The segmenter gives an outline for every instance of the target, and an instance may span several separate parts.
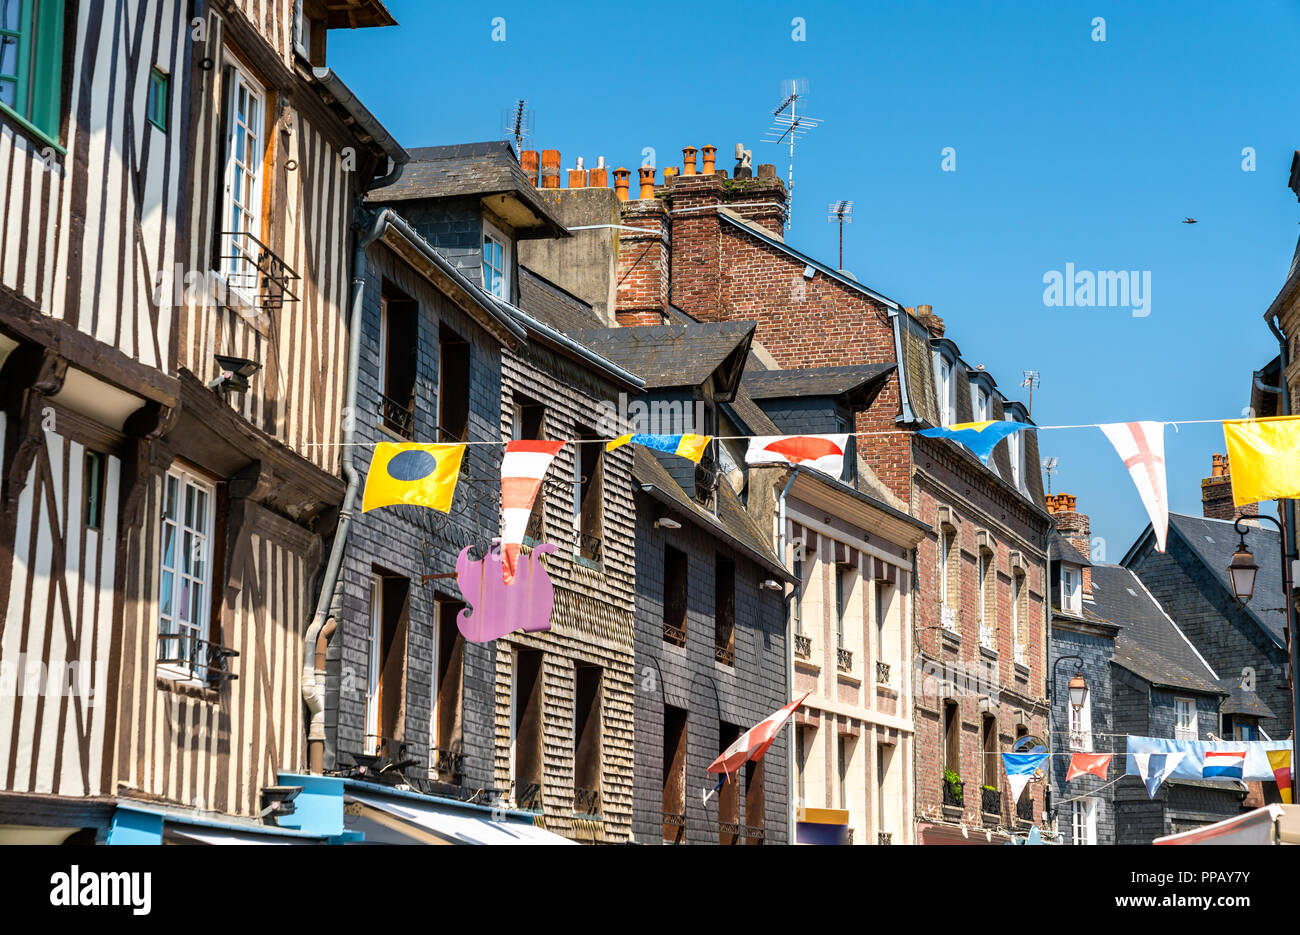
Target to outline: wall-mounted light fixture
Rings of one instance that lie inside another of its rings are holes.
[[[681,528],[681,522],[668,517],[660,517],[654,521],[654,528],[658,528],[676,530]]]

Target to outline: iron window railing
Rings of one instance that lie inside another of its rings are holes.
[[[520,810],[529,811],[540,811],[542,806],[542,784],[537,782],[528,782],[523,784],[512,783],[515,793],[515,803]]]
[[[727,666],[734,666],[735,656],[734,649],[725,645],[715,645],[714,653],[715,660]]]
[[[795,634],[794,643],[794,649],[796,656],[806,659],[811,658],[812,646],[811,637],[803,634]]]
[[[575,814],[593,816],[601,815],[600,806],[600,790],[575,788],[574,793],[574,804],[573,809]]]
[[[603,545],[602,539],[598,536],[585,533],[579,533],[579,556],[597,564],[602,563]]]
[[[892,845],[892,833],[888,832],[878,832],[877,837],[877,841],[878,845]]]
[[[440,781],[447,781],[453,784],[459,784],[463,777],[463,754],[443,748],[435,748],[431,751],[434,764],[432,771]]]
[[[837,665],[839,670],[843,672],[851,672],[853,663],[852,651],[841,646],[837,651]]]
[[[239,676],[231,671],[230,660],[239,656],[239,652],[185,633],[161,634],[157,636],[157,655],[156,664],[194,680],[208,683],[235,680]]]
[[[943,805],[947,806],[958,807],[963,807],[964,803],[964,786],[959,782],[954,783],[945,778],[942,782]]]
[[[1001,795],[1000,790],[995,789],[981,788],[981,809],[984,814],[1000,814],[1001,810]]]
[[[665,843],[677,844],[681,842],[684,836],[685,815],[681,813],[670,812],[664,811],[663,816],[663,839]]]
[[[684,627],[681,627],[665,622],[663,626],[664,640],[675,645],[684,647],[686,644],[686,631]]]
[[[411,439],[414,434],[414,410],[384,395],[380,394],[381,413],[383,425],[390,430],[404,438]]]
[[[876,680],[879,685],[889,685],[891,672],[890,664],[882,661],[876,661]]]
[[[220,255],[221,268],[226,271],[227,285],[254,304],[259,311],[267,313],[281,309],[286,302],[298,302],[298,297],[294,291],[301,278],[286,262],[250,233],[225,231],[219,234],[224,252]]]

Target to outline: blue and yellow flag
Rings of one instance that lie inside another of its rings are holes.
[[[407,504],[426,507],[446,513],[450,510],[466,445],[460,444],[381,443],[376,445],[368,473],[363,496],[363,513],[382,506]]]
[[[985,465],[993,450],[1001,440],[1020,430],[1032,429],[1033,425],[1009,420],[993,420],[980,422],[960,423],[945,427],[936,427],[923,430],[918,433],[923,436],[935,438],[947,438],[958,442],[973,452]]]
[[[663,452],[677,455],[698,463],[713,436],[690,434],[666,435],[642,434],[625,434],[606,443],[606,451],[612,451],[629,442]]]

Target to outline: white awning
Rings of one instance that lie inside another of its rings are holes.
[[[264,834],[202,826],[175,825],[170,823],[165,826],[163,843],[211,845],[315,845],[323,843],[318,839],[286,836],[281,834]]]
[[[1276,823],[1285,811],[1279,805],[1268,805],[1245,814],[1184,832],[1154,839],[1152,843],[1158,845],[1270,845],[1275,843],[1277,835]]]
[[[490,812],[433,802],[427,803],[360,793],[350,788],[345,794],[345,829],[364,832],[366,843],[411,844],[538,845],[570,845],[574,842],[522,820],[492,820]]]

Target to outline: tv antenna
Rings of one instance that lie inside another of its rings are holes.
[[[822,120],[800,113],[801,103],[808,92],[808,80],[800,78],[782,82],[782,102],[773,111],[774,123],[768,130],[763,142],[789,145],[789,162],[787,194],[786,230],[791,227],[794,180],[794,162],[796,145],[806,133],[819,126]]]
[[[828,205],[828,213],[827,218],[828,222],[839,221],[839,264],[838,269],[843,269],[843,224],[852,222],[853,201],[849,200],[839,200]]]
[[[1047,495],[1051,496],[1051,479],[1058,469],[1058,457],[1042,458],[1041,465],[1047,479]]]
[[[508,136],[513,137],[517,151],[522,152],[526,143],[532,140],[534,125],[534,112],[525,99],[517,99],[513,104],[502,112],[502,131]]]
[[[1041,384],[1040,372],[1035,370],[1025,370],[1023,373],[1023,379],[1020,386],[1029,388],[1028,409],[1030,418],[1032,418],[1032,402],[1033,390]]]

